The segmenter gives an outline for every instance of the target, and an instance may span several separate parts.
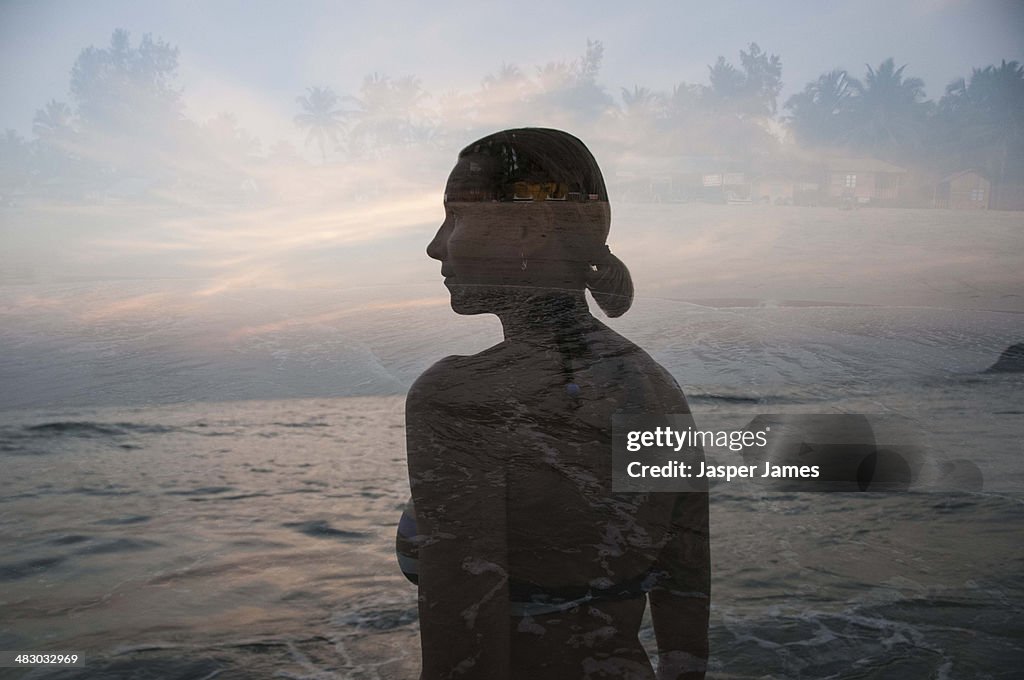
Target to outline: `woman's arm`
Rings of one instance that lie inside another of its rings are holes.
[[[509,615],[507,566],[505,473],[501,455],[503,443],[488,434],[490,417],[462,386],[473,382],[453,380],[443,370],[443,361],[421,377],[410,391],[406,407],[407,450],[411,489],[417,516],[418,533],[426,538],[419,551],[419,609],[424,680],[439,678],[474,678],[502,680],[509,677]]]
[[[653,568],[662,575],[649,595],[652,619],[658,647],[658,680],[695,680],[704,678],[709,651],[708,632],[710,601],[710,554],[707,492],[679,493],[675,507],[670,538]]]
[[[657,680],[704,680],[709,652],[708,629],[709,623],[711,578],[709,522],[709,497],[705,486],[703,491],[679,493],[674,504],[667,542],[652,568],[661,575],[649,596],[652,620],[658,648]],[[679,385],[668,373],[664,372],[667,387],[660,397],[667,413],[690,414],[689,406]],[[704,461],[703,452],[699,451],[699,460]]]

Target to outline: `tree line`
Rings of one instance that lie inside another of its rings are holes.
[[[729,158],[738,162],[826,155],[869,156],[938,175],[969,168],[979,170],[995,183],[1024,183],[1024,67],[1014,61],[974,68],[969,75],[951,82],[937,101],[926,98],[923,82],[891,58],[856,75],[844,69],[829,70],[781,103],[783,60],[754,43],[739,51],[737,63],[721,55],[709,66],[706,83],[678,83],[668,92],[638,84],[613,92],[599,80],[604,51],[601,41],[589,41],[579,58],[529,67],[507,64],[484,76],[475,90],[429,93],[417,77],[369,74],[351,94],[342,94],[327,84],[312,85],[296,96],[294,124],[322,166],[437,151],[446,160],[467,141],[505,126],[540,125],[569,129],[612,156]],[[266,147],[228,112],[202,122],[187,117],[181,88],[176,85],[179,49],[148,34],[134,45],[127,31],[117,29],[107,47],[82,49],[71,70],[68,102],[52,99],[36,111],[31,140],[8,129],[0,140],[0,198],[34,190],[77,198],[131,177],[153,186],[225,184],[229,195],[252,165],[278,162],[309,164],[287,140]]]

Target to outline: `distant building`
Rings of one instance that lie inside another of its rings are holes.
[[[819,162],[791,156],[778,156],[774,157],[754,159],[750,166],[750,195],[752,202],[779,205],[818,205],[821,201],[821,190],[824,168]]]
[[[955,209],[988,209],[991,196],[991,183],[977,171],[971,170],[966,170],[949,175],[944,178],[936,185],[934,203],[935,207]]]
[[[643,157],[626,156],[616,160],[610,186],[619,200],[643,202],[677,202],[698,199],[702,192],[702,171],[711,161],[705,158],[688,156],[666,157]]]
[[[751,196],[754,201],[766,204],[785,205],[812,205],[817,203],[820,183],[807,177],[800,178],[787,174],[765,174],[755,178],[751,186]]]
[[[827,197],[832,200],[852,199],[860,203],[895,203],[900,199],[902,185],[905,183],[908,170],[880,160],[867,158],[835,158],[827,161]]]

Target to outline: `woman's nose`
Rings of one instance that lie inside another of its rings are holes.
[[[440,226],[437,233],[428,245],[426,249],[427,256],[440,261],[444,259],[446,252],[445,244],[447,240],[447,229],[448,219]]]

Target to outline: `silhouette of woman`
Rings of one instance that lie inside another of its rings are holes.
[[[407,442],[412,501],[399,526],[398,548],[403,571],[418,583],[423,679],[450,678],[703,678],[708,651],[707,634],[710,584],[707,493],[615,494],[611,486],[611,420],[614,413],[690,413],[686,400],[675,380],[643,351],[592,317],[585,298],[586,288],[610,317],[627,312],[634,294],[628,270],[605,246],[611,214],[603,179],[593,156],[579,139],[554,129],[517,129],[493,134],[463,149],[446,185],[444,221],[426,252],[440,263],[453,310],[460,314],[495,313],[503,325],[504,341],[473,356],[449,356],[434,365],[415,382],[407,398]],[[637,636],[648,597],[658,646],[657,675]]]

